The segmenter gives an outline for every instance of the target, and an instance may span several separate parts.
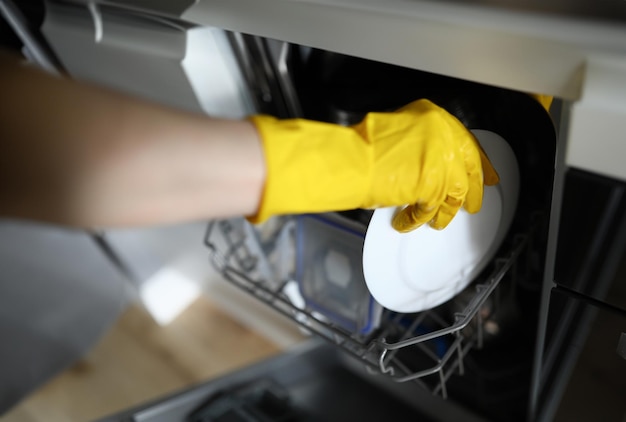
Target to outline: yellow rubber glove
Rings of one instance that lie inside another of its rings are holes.
[[[437,229],[445,228],[462,205],[471,213],[479,212],[482,203],[483,183],[490,185],[499,182],[497,174],[473,135],[451,114],[427,100],[418,100],[394,112],[386,113],[369,113],[361,123],[348,127],[300,119],[280,120],[266,116],[251,117],[262,139],[267,171],[265,191],[257,215],[249,219],[254,222],[260,222],[273,215],[280,214],[337,211],[361,208],[409,205],[398,213],[391,224],[399,232],[408,232],[427,222]]]
[[[553,96],[541,94],[530,94],[533,98],[541,104],[545,110],[549,112],[550,107],[553,101]]]

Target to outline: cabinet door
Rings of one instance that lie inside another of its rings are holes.
[[[550,340],[560,347],[555,347],[546,354],[545,369],[545,380],[542,411],[539,420],[571,421],[578,420],[626,421],[626,337],[626,311],[558,287],[553,290],[551,297],[551,304],[559,305],[560,315],[551,315],[552,319],[570,318],[570,323],[566,329],[558,329],[552,332]],[[608,293],[623,298],[625,292],[618,283],[613,283]]]
[[[626,264],[624,260],[626,249],[626,184],[610,179],[579,171],[572,170],[568,173],[564,192],[558,243],[555,277],[556,284],[626,310],[626,295],[607,294],[613,283],[626,285]]]
[[[626,360],[619,350],[626,338],[626,309],[626,187],[624,183],[576,170],[569,170],[566,179],[558,238],[556,265],[554,278],[556,285],[550,296],[540,387],[538,420],[588,420],[624,420],[626,410],[622,400],[626,397]]]

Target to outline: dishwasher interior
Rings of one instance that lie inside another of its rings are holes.
[[[458,403],[479,415],[496,420],[523,420],[526,416],[545,257],[556,144],[555,123],[546,111],[528,94],[474,83],[372,61],[241,34],[230,34],[232,44],[244,63],[256,62],[250,83],[257,107],[264,112],[279,117],[299,117],[347,125],[358,123],[369,111],[391,111],[417,99],[426,98],[446,109],[471,129],[484,129],[500,134],[514,150],[520,169],[520,198],[512,226],[493,260],[467,288],[450,300],[432,309],[416,313],[399,313],[384,309],[368,295],[360,273],[349,279],[353,285],[360,284],[360,289],[333,294],[334,284],[325,280],[322,288],[304,274],[311,266],[322,272],[345,272],[340,265],[325,267],[335,248],[353,272],[358,274],[364,237],[372,210],[356,210],[318,215],[277,217],[261,226],[253,227],[244,219],[210,222],[204,239],[212,262],[227,280],[294,321],[306,332],[326,340],[366,369],[367,377],[388,379],[399,385],[410,384],[441,398]]]

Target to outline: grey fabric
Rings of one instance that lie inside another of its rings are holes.
[[[192,254],[208,264],[208,252],[203,243],[207,225],[206,221],[182,224],[139,228],[132,228],[109,230],[103,235],[111,247],[115,250],[123,264],[132,275],[132,281],[139,285],[148,279],[164,266],[186,254]],[[208,265],[207,270],[212,269]]]
[[[47,226],[13,221],[0,221],[0,415],[6,411],[33,390],[83,356],[108,328],[128,302],[125,283],[121,275],[86,233]]]

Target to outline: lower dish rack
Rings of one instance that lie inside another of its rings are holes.
[[[371,373],[388,377],[397,382],[415,382],[446,399],[448,395],[446,383],[453,374],[464,375],[464,357],[473,349],[479,349],[501,328],[494,317],[515,288],[517,277],[524,277],[525,269],[531,267],[533,237],[540,218],[533,216],[526,232],[510,236],[500,250],[498,256],[469,287],[447,303],[432,309],[413,314],[401,314],[384,309],[379,327],[367,335],[347,331],[310,308],[293,292],[298,289],[287,264],[293,260],[293,245],[289,240],[294,218],[282,216],[260,230],[243,219],[218,220],[208,223],[205,239],[212,265],[220,272],[225,279],[275,310],[293,320],[305,331],[319,336],[340,348],[363,363]]]

